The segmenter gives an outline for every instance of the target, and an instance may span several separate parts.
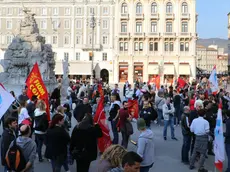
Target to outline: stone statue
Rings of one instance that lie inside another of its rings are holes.
[[[67,91],[69,84],[70,81],[68,76],[69,74],[69,64],[68,57],[65,57],[63,61],[62,60],[63,72],[62,86],[61,91],[61,100],[62,104],[66,103],[68,102],[67,97],[68,93],[67,95]]]
[[[14,37],[12,42],[6,50],[4,57],[4,69],[5,73],[4,76],[8,75],[6,83],[11,84],[24,84],[27,77],[34,64],[37,62],[39,66],[42,77],[45,84],[55,85],[56,81],[55,72],[54,73],[55,65],[54,54],[52,50],[52,46],[48,44],[45,44],[45,38],[40,35],[38,26],[34,17],[35,15],[32,11],[25,8],[23,9],[24,15],[24,19],[21,20],[18,30],[18,34]],[[2,78],[0,77],[0,83]]]

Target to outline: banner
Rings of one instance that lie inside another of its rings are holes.
[[[158,75],[155,80],[155,82],[157,90],[161,89],[160,88],[160,75]]]
[[[217,94],[218,90],[218,83],[216,70],[216,66],[214,66],[214,67],[211,74],[209,78],[210,86],[211,89],[213,94],[215,94],[213,95]]]
[[[1,119],[11,105],[15,99],[9,92],[7,92],[2,84],[0,84],[0,119]]]
[[[26,82],[26,86],[28,87],[27,95],[31,100],[31,98],[33,95],[37,96],[37,98],[45,101],[47,107],[46,111],[48,118],[49,121],[50,119],[50,113],[49,106],[48,93],[46,88],[43,82],[40,72],[39,67],[37,63],[36,62],[34,66],[27,78]]]
[[[217,169],[221,172],[223,171],[223,162],[225,159],[225,148],[224,143],[223,128],[222,111],[222,103],[220,103],[218,111],[217,119],[216,120],[215,135],[214,145],[215,161],[215,165]]]
[[[98,124],[99,125],[101,129],[103,134],[101,138],[98,138],[98,147],[101,153],[103,153],[105,150],[107,148],[112,144],[111,139],[109,133],[109,128],[106,122],[106,118],[104,108],[104,94],[102,89],[102,85],[98,85],[98,91],[100,94],[100,100],[98,104],[98,105],[94,118],[94,122]]]
[[[177,85],[178,83],[178,88],[183,89],[184,89],[185,85],[187,84],[183,79],[179,78],[178,77]]]
[[[139,114],[139,111],[138,100],[128,100],[128,108],[129,114],[133,116],[133,118],[137,119]]]

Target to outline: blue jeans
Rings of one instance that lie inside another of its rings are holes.
[[[226,172],[230,172],[230,144],[225,144],[225,147],[228,160],[228,167],[226,171]]]
[[[153,164],[149,165],[151,166],[141,167],[140,168],[140,172],[150,172],[148,171],[152,168]]]
[[[191,136],[189,135],[183,135],[183,142],[181,154],[182,158],[182,162],[189,162],[189,152],[191,145]]]
[[[35,134],[35,139],[37,146],[37,152],[40,160],[41,158],[42,160],[42,147],[44,143],[45,139],[45,134]]]
[[[175,137],[174,132],[174,117],[169,117],[169,120],[164,120],[164,125],[163,136],[166,137],[167,137],[167,129],[170,124],[171,132],[171,138],[174,138]]]
[[[162,110],[157,110],[158,119],[157,120],[159,126],[161,123],[162,117],[163,119],[163,114]]]
[[[112,120],[111,122],[112,130],[114,138],[112,143],[114,144],[118,144],[119,138],[118,131],[117,130],[117,126],[118,120],[114,121]]]

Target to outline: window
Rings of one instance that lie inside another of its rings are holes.
[[[166,32],[167,32],[171,33],[172,31],[172,22],[167,22],[166,25]]]
[[[57,44],[58,39],[57,36],[53,36],[52,39],[52,44]]]
[[[108,14],[108,7],[103,7],[103,14]]]
[[[76,37],[76,44],[81,44],[81,37],[82,36],[78,35]]]
[[[122,42],[120,42],[119,47],[120,51],[124,51],[124,43]]]
[[[76,10],[76,14],[79,15],[81,15],[82,11],[80,7],[79,6]]]
[[[47,8],[42,8],[41,11],[41,15],[47,15]]]
[[[70,8],[65,8],[65,15],[70,15]]]
[[[143,42],[140,42],[139,45],[139,51],[143,51]]]
[[[153,14],[157,13],[157,5],[154,1],[151,5],[151,13]]]
[[[169,51],[169,46],[168,42],[165,42],[165,51]]]
[[[107,61],[107,53],[103,53],[102,55],[102,59],[103,61]]]
[[[69,53],[68,52],[64,52],[64,59],[67,58],[69,58]]]
[[[158,51],[158,42],[150,42],[149,45],[149,51]]]
[[[9,44],[12,42],[12,38],[14,38],[10,35],[7,35],[6,38],[6,43]]]
[[[94,9],[93,7],[90,7],[90,12],[91,16],[93,14],[95,14]]]
[[[187,41],[185,44],[185,51],[189,51],[189,43]]]
[[[23,15],[23,9],[22,8],[18,8],[18,15]]]
[[[151,31],[152,33],[156,33],[157,31],[157,22],[151,22]]]
[[[154,42],[154,51],[158,51],[158,42]]]
[[[108,37],[107,36],[103,36],[102,41],[103,44],[108,44]]]
[[[184,42],[181,42],[180,45],[180,51],[184,51]]]
[[[70,20],[65,20],[64,23],[64,27],[65,29],[69,29],[70,27]]]
[[[170,2],[169,1],[166,5],[166,13],[172,13],[173,11],[172,7],[172,3]]]
[[[139,47],[138,43],[136,41],[134,44],[134,51],[138,51]]]
[[[121,13],[123,14],[127,14],[128,12],[128,8],[126,3],[123,3],[121,7]]]
[[[134,45],[134,51],[143,51],[143,42],[135,42]]]
[[[142,23],[141,22],[137,22],[136,25],[136,31],[137,33],[141,33],[142,31]]]
[[[182,22],[182,31],[183,33],[187,33],[188,31],[188,23],[186,22]]]
[[[122,22],[121,25],[121,31],[122,33],[126,33],[127,31],[127,22]]]
[[[58,20],[53,20],[52,23],[52,27],[53,29],[57,29],[59,27]]]
[[[188,6],[186,2],[183,2],[182,5],[182,12],[183,14],[187,14],[188,12]]]
[[[76,27],[77,29],[81,29],[82,28],[81,23],[82,25],[82,21],[80,20],[76,20]]]
[[[103,29],[107,29],[108,27],[108,21],[107,20],[103,20],[103,22],[101,23],[103,23],[102,27]]]
[[[47,24],[46,20],[41,20],[40,24],[40,28],[43,29],[47,29]]]
[[[7,8],[6,12],[8,16],[9,15],[12,15],[12,8]]]
[[[76,52],[76,60],[80,60],[80,52]]]
[[[153,51],[153,42],[150,42],[149,45],[149,51]]]
[[[139,3],[137,3],[136,8],[136,14],[142,14],[142,5],[139,1]]]
[[[169,51],[174,51],[174,46],[173,42],[170,42],[169,46],[170,44],[169,48]]]
[[[6,28],[8,29],[12,29],[12,21],[11,20],[7,20],[6,23]]]
[[[64,44],[66,45],[70,44],[70,36],[69,35],[65,35],[64,38]]]
[[[124,51],[128,51],[128,42],[124,42]]]
[[[53,15],[58,15],[58,7],[57,9],[56,7],[52,9],[53,11]]]

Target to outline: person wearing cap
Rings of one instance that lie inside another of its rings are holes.
[[[187,106],[185,106],[183,112],[181,119],[181,126],[183,138],[183,142],[181,154],[182,158],[182,162],[186,164],[189,164],[189,153],[191,142],[191,134],[189,126],[189,120],[190,108]]]
[[[144,119],[140,118],[137,121],[137,128],[141,133],[138,139],[138,144],[137,153],[143,160],[141,163],[141,165],[140,172],[148,172],[153,165],[155,160],[155,152],[154,143],[153,132],[149,129],[147,129],[146,124]]]

